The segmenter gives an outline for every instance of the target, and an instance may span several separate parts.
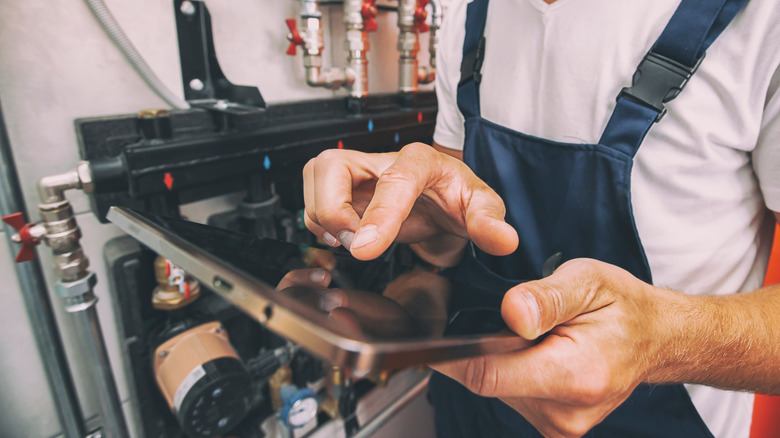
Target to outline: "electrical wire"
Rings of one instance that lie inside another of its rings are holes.
[[[170,90],[151,69],[145,61],[121,28],[103,1],[104,0],[85,0],[90,9],[105,31],[120,50],[136,71],[156,94],[171,106],[178,109],[187,109],[190,107],[188,103]]]

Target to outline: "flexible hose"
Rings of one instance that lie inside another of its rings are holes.
[[[172,92],[157,76],[151,69],[141,56],[128,38],[102,0],[85,0],[90,9],[105,31],[137,72],[157,95],[174,108],[182,109],[186,109],[190,107],[187,102]]]

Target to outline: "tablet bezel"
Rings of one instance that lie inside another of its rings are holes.
[[[353,375],[359,376],[424,364],[487,354],[505,353],[529,346],[530,342],[510,332],[493,334],[418,340],[386,341],[358,340],[336,333],[309,315],[301,315],[302,309],[294,300],[279,293],[267,284],[234,267],[148,219],[129,208],[113,206],[108,210],[107,219],[146,246],[178,265],[209,288],[267,328],[333,365],[352,370]]]

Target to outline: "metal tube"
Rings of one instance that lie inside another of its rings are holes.
[[[83,343],[86,348],[87,358],[86,362],[90,367],[90,372],[94,378],[98,400],[99,411],[102,422],[102,428],[103,436],[111,438],[128,436],[127,430],[117,388],[114,381],[100,326],[96,307],[97,299],[92,290],[80,296],[65,299],[66,309],[72,316],[78,338],[87,341]]]
[[[398,22],[399,32],[398,49],[400,53],[399,64],[399,91],[402,93],[416,93],[418,90],[418,64],[417,55],[419,51],[419,42],[414,13],[417,6],[417,0],[399,0],[398,13]]]
[[[46,233],[43,240],[52,250],[55,267],[59,280],[55,285],[55,291],[65,301],[65,310],[72,315],[76,330],[76,339],[81,347],[81,351],[86,351],[86,361],[98,398],[99,412],[105,436],[123,438],[128,436],[127,428],[101,330],[95,305],[97,301],[93,291],[97,280],[94,274],[88,270],[89,262],[79,242],[81,235],[70,204],[63,194],[67,189],[81,188],[87,193],[91,193],[94,188],[90,163],[82,162],[72,171],[43,178],[38,182],[38,190],[42,201],[39,205],[39,210]]]
[[[83,438],[86,434],[86,428],[70,371],[54,317],[50,300],[40,264],[38,259],[14,264],[27,314],[32,328],[38,350],[40,354],[47,380],[53,396],[57,414],[65,436],[69,438]],[[28,218],[26,211],[2,114],[0,106],[0,167],[0,210],[4,215],[20,211]],[[19,248],[9,237],[15,233],[12,228],[5,226],[6,235],[9,236],[8,243],[11,254]]]
[[[302,0],[301,17],[301,35],[304,50],[303,61],[306,72],[306,80],[308,85],[314,87],[321,87],[336,90],[343,86],[349,89],[351,96],[361,98],[368,95],[368,79],[366,54],[369,48],[368,37],[365,29],[362,11],[362,0],[344,0],[344,22],[346,29],[345,48],[348,54],[347,59],[347,67],[343,69],[335,68],[323,69],[322,53],[324,45],[321,22],[322,14],[319,10],[319,0]]]

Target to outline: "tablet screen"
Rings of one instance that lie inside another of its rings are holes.
[[[489,292],[449,280],[446,276],[404,265],[389,253],[374,261],[358,261],[342,248],[333,248],[293,244],[139,211],[132,211],[173,235],[184,240],[235,270],[241,271],[266,285],[266,293],[270,293],[283,304],[292,304],[299,313],[312,319],[327,321],[327,328],[354,340],[381,341],[408,341],[495,333],[506,328],[499,312],[503,292]],[[331,281],[327,288],[295,284],[296,272],[304,272],[313,268],[328,269]]]

